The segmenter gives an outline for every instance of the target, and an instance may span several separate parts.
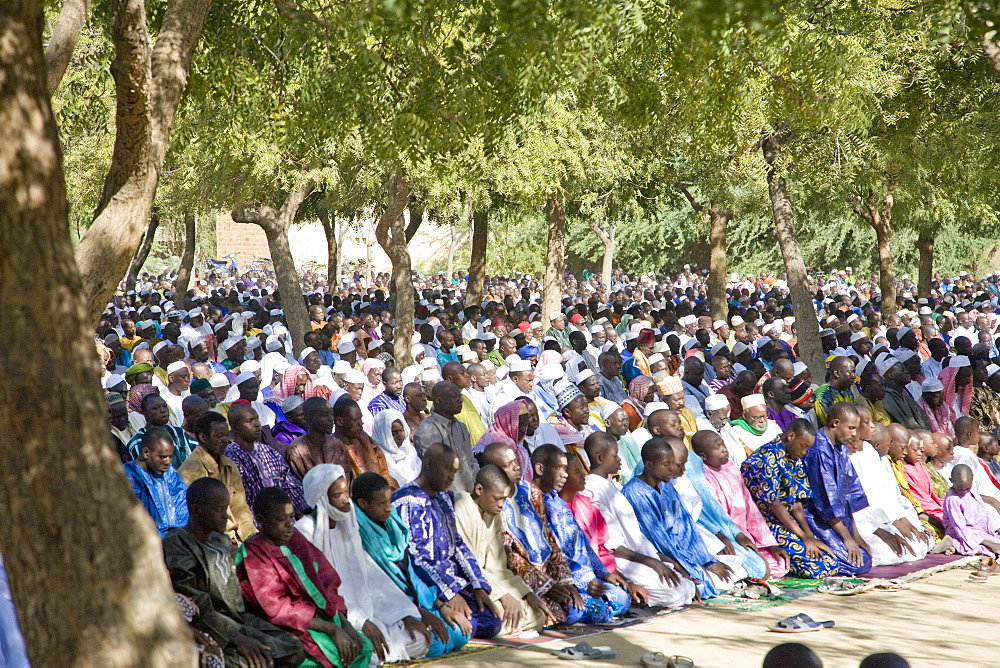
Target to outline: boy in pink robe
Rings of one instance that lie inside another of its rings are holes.
[[[944,519],[945,533],[952,538],[954,547],[958,553],[965,555],[997,556],[1000,552],[1000,536],[996,535],[1000,524],[993,513],[988,512],[987,506],[977,492],[973,491],[973,472],[968,466],[960,464],[955,466],[951,474],[952,488],[947,494],[944,503]]]
[[[704,460],[704,472],[706,480],[713,494],[738,528],[751,539],[768,566],[771,578],[780,578],[786,575],[789,569],[789,559],[787,553],[781,548],[745,485],[739,467],[730,459],[728,450],[722,438],[717,433],[704,431],[698,433],[692,441],[694,452]]]
[[[930,475],[924,464],[925,458],[923,440],[912,431],[902,458],[904,458],[903,472],[911,493],[919,503],[924,512],[934,516],[940,516],[942,512],[942,501],[933,491]]]

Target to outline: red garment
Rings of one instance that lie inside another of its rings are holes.
[[[905,463],[903,469],[906,480],[914,497],[920,504],[924,512],[939,519],[943,519],[943,509],[942,500],[933,492],[930,475],[925,466],[919,462]]]
[[[338,593],[341,579],[323,554],[295,529],[285,547],[300,560],[307,576],[325,598],[326,608],[319,609],[280,547],[265,541],[260,533],[244,542],[246,555],[236,568],[247,609],[270,622],[291,631],[302,643],[307,654],[326,668],[334,668],[308,632],[308,626],[317,615],[330,620],[338,613],[346,613],[346,604]]]
[[[614,556],[608,549],[606,545],[609,538],[607,523],[600,512],[593,504],[589,498],[581,494],[577,494],[572,501],[567,504],[591,546],[597,554],[605,568],[610,572],[616,571],[618,567]]]
[[[735,420],[743,418],[742,400],[741,397],[736,396],[731,387],[731,385],[726,385],[716,392],[726,397],[730,404],[731,409],[730,416],[730,420]]]

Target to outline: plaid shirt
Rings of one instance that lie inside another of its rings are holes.
[[[285,460],[272,447],[260,442],[255,442],[253,451],[247,452],[234,442],[227,447],[225,455],[236,464],[243,482],[247,504],[252,508],[257,494],[265,487],[278,486],[286,492],[292,501],[296,514],[302,515],[310,509],[305,500],[301,482],[292,472]]]

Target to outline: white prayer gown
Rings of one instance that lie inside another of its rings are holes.
[[[658,559],[657,549],[642,533],[633,509],[616,483],[599,475],[589,474],[586,478],[586,488],[581,493],[588,497],[604,517],[608,530],[607,546],[610,551],[622,546],[649,557]],[[676,587],[662,581],[657,573],[647,566],[623,558],[615,557],[618,568],[626,578],[644,587],[648,593],[650,605],[674,607],[688,604],[694,599],[695,586],[692,580],[684,578]]]
[[[884,529],[902,538],[902,534],[892,523],[904,517],[919,531],[923,528],[911,503],[902,494],[887,458],[882,458],[870,443],[865,442],[861,451],[849,456],[869,502],[869,506],[853,515],[860,537],[869,545],[874,566],[891,565],[918,560],[924,557],[933,545],[933,541],[907,541],[916,555],[911,555],[907,550],[902,556],[896,555],[882,539],[875,535],[875,530]]]

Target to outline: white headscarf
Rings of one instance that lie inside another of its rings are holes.
[[[374,417],[371,434],[373,439],[385,454],[389,474],[398,482],[401,487],[411,482],[420,474],[420,461],[419,456],[410,441],[410,429],[400,411],[393,409],[379,411]],[[392,434],[392,424],[397,421],[402,423],[405,433],[405,437],[401,445],[397,446]]]
[[[338,573],[343,574],[339,593],[349,604],[349,621],[358,628],[374,616],[371,594],[368,590],[367,574],[365,569],[356,567],[363,561],[364,551],[360,538],[357,519],[353,507],[344,513],[329,503],[328,490],[335,481],[346,476],[342,466],[331,464],[320,464],[309,470],[302,481],[305,500],[314,509],[314,526],[310,527],[306,521],[301,529],[312,529],[305,536],[323,552]],[[328,523],[331,518],[338,524],[332,531]]]
[[[261,388],[271,386],[275,367],[280,362],[286,361],[283,355],[279,352],[275,351],[264,355],[261,365],[261,373],[260,380]]]

